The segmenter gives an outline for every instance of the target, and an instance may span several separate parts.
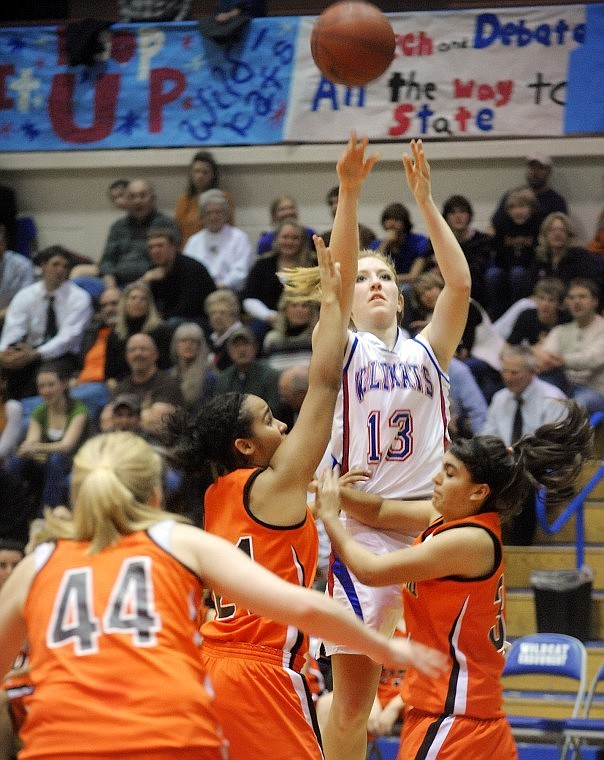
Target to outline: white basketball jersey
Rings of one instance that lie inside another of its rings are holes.
[[[389,498],[429,498],[433,488],[432,478],[438,470],[448,441],[449,403],[449,379],[442,370],[426,338],[420,334],[412,339],[404,339],[399,329],[393,350],[389,350],[382,341],[371,333],[349,333],[341,388],[336,405],[330,447],[333,464],[338,463],[343,473],[356,468],[370,469],[373,474],[368,482],[358,484],[359,488]]]

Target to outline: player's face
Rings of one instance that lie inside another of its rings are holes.
[[[485,498],[476,498],[476,494],[481,487],[472,481],[471,475],[463,462],[448,452],[444,456],[440,470],[433,479],[434,485],[432,501],[434,507],[443,517],[447,521],[472,515],[478,512]]]
[[[287,425],[274,417],[267,403],[259,397],[254,395],[248,395],[244,402],[245,411],[251,415],[252,419],[250,440],[253,445],[253,451],[249,462],[255,466],[268,466],[274,454],[283,441],[287,430]]]
[[[359,260],[353,303],[352,317],[358,330],[369,331],[376,329],[383,329],[396,323],[398,313],[402,312],[403,302],[394,273],[380,258],[364,257]]]

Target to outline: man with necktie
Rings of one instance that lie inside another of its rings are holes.
[[[505,387],[494,394],[487,411],[487,418],[481,433],[485,435],[497,435],[509,446],[513,446],[516,441],[524,435],[531,434],[543,424],[556,421],[566,414],[565,407],[559,402],[566,398],[565,394],[557,387],[536,377],[537,360],[529,346],[521,345],[512,346],[506,345],[501,354],[502,364],[501,372]],[[505,543],[513,545],[531,545],[536,527],[536,518],[533,498],[526,500],[520,513],[507,528],[507,533],[504,537]]]
[[[82,334],[90,321],[93,313],[91,298],[87,292],[68,280],[71,261],[68,252],[60,246],[52,246],[39,252],[34,262],[41,270],[41,280],[21,289],[13,298],[8,308],[0,339],[0,366],[7,383],[9,398],[21,399],[36,394],[35,375],[41,361],[50,360],[57,361],[66,367],[68,372],[75,371]]]

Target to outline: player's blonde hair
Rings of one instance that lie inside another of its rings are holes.
[[[278,274],[284,284],[284,296],[293,300],[307,300],[320,302],[321,298],[319,267],[297,267],[284,270]],[[359,261],[365,258],[374,258],[384,263],[391,272],[396,282],[397,275],[393,260],[388,256],[375,250],[363,249],[358,254]],[[401,318],[399,314],[399,323]]]
[[[291,300],[306,300],[321,301],[319,266],[287,268],[278,274],[284,284],[284,295]],[[369,257],[381,260],[391,271],[396,279],[396,272],[392,258],[374,250],[362,249],[358,255],[358,260]]]
[[[163,518],[183,519],[152,506],[148,503],[154,491],[160,492],[162,465],[161,457],[143,438],[128,432],[113,432],[96,436],[87,441],[79,450],[74,459],[72,475],[72,491],[73,515],[71,521],[58,518],[48,509],[45,516],[51,534],[59,538],[91,542],[89,553],[93,554],[116,543],[122,536],[148,528]]]

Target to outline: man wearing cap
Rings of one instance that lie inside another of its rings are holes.
[[[214,394],[230,392],[236,392],[256,395],[265,400],[271,409],[277,410],[280,400],[278,385],[279,372],[261,360],[257,359],[258,347],[254,334],[248,327],[242,326],[231,333],[227,341],[226,350],[232,362],[231,366],[221,372],[217,377]]]
[[[537,198],[543,218],[554,212],[568,213],[567,204],[563,196],[558,193],[549,186],[549,182],[553,165],[552,158],[541,152],[536,151],[527,156],[525,161],[526,165],[525,177],[527,185],[533,190]],[[492,228],[497,227],[505,216],[505,207],[506,193],[501,199],[499,204],[491,219]]]
[[[76,369],[82,336],[93,315],[92,303],[89,294],[68,279],[71,261],[68,252],[60,246],[51,246],[38,253],[34,263],[41,268],[42,276],[40,280],[20,290],[10,302],[5,319],[0,340],[0,366],[6,379],[9,397],[19,399],[36,394],[35,375],[42,360],[52,360],[61,364],[70,372]]]
[[[141,402],[138,396],[132,393],[120,393],[114,400],[112,404],[111,430],[129,432],[139,435],[147,440],[151,438],[148,433],[141,427]]]

